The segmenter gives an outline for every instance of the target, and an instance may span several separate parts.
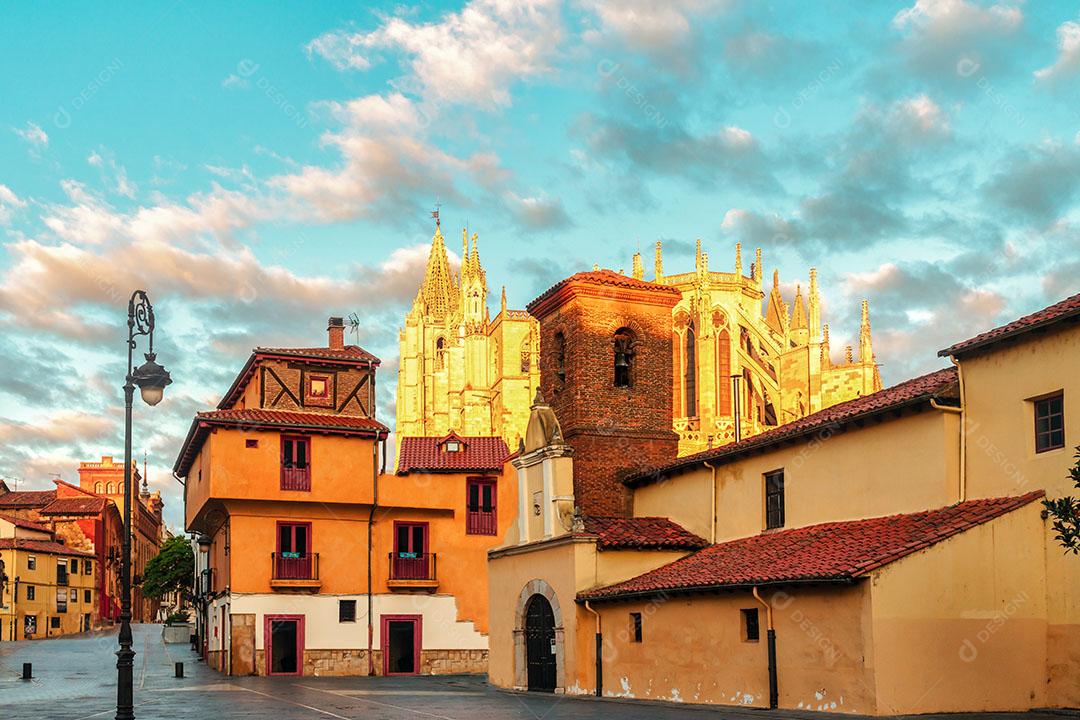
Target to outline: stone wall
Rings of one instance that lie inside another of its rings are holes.
[[[369,669],[367,649],[343,650],[304,649],[303,676],[367,676]],[[421,655],[421,675],[482,674],[487,672],[488,650],[422,650]],[[264,649],[257,649],[255,653],[255,670],[258,675],[266,675],[266,658]],[[383,675],[382,652],[376,649],[372,653],[376,675]]]

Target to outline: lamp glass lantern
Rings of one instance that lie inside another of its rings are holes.
[[[153,352],[145,354],[146,362],[132,373],[132,379],[139,388],[142,399],[147,405],[155,406],[162,400],[165,387],[172,382],[170,374],[167,370],[156,362],[156,356]]]

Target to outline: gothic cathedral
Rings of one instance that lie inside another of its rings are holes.
[[[654,283],[677,288],[682,297],[672,310],[674,407],[672,422],[681,456],[760,433],[835,404],[882,389],[872,344],[867,301],[862,301],[858,356],[849,345],[838,362],[832,359],[828,324],[823,325],[816,269],[811,269],[806,300],[799,286],[790,306],[781,295],[778,275],[774,270],[771,290],[763,288],[761,249],[744,275],[740,248],[737,244],[734,272],[712,272],[699,240],[694,271],[671,275],[664,274],[661,242],[656,242]],[[458,278],[451,269],[440,227],[437,221],[425,276],[400,334],[400,362],[397,396],[397,436],[441,436],[453,431],[465,436],[501,436],[514,449],[525,432],[533,396],[539,384],[539,331],[537,321],[524,310],[507,310],[504,287],[499,315],[488,318],[486,274],[480,263],[476,236],[463,231],[462,262]],[[633,257],[633,278],[645,279],[640,252]]]
[[[453,431],[465,436],[502,436],[510,448],[516,448],[528,422],[531,400],[539,384],[538,357],[538,324],[523,310],[508,310],[503,288],[500,311],[493,319],[488,316],[486,274],[480,262],[477,234],[470,239],[463,229],[462,260],[459,277],[451,269],[440,225],[437,221],[424,279],[399,335],[400,355],[396,410],[396,436],[441,436]]]

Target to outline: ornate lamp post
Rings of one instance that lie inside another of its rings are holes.
[[[128,308],[128,359],[126,381],[124,386],[125,396],[124,528],[121,564],[121,606],[118,659],[117,664],[118,676],[116,720],[133,720],[133,670],[135,653],[132,648],[131,603],[132,471],[132,409],[135,386],[139,387],[142,400],[152,407],[161,401],[165,387],[172,382],[169,372],[156,363],[156,356],[153,350],[154,312],[145,290],[136,290],[130,298]],[[149,351],[144,355],[146,362],[133,370],[133,356],[137,336],[148,336]]]

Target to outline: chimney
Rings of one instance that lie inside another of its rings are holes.
[[[339,350],[344,348],[344,323],[342,317],[330,317],[328,323],[329,348]]]

